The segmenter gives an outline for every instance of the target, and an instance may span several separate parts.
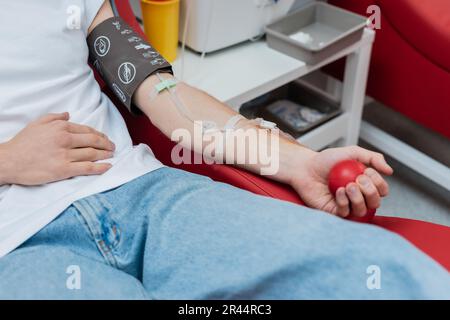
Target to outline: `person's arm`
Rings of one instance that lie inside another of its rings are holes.
[[[305,202],[312,207],[345,217],[349,214],[351,204],[352,211],[357,215],[364,215],[368,207],[372,209],[377,208],[380,204],[380,198],[388,194],[388,185],[378,172],[385,174],[392,174],[392,170],[381,155],[358,147],[352,147],[327,150],[323,152],[315,152],[288,139],[280,136],[277,157],[272,159],[279,162],[277,169],[270,177],[275,180],[288,184],[294,187]],[[171,138],[174,132],[180,129],[187,131],[194,138],[196,127],[192,120],[201,121],[214,121],[220,129],[237,113],[227,106],[205,93],[184,83],[179,83],[176,88],[177,95],[193,118],[189,119],[180,112],[170,95],[169,91],[164,91],[151,100],[150,97],[155,85],[161,81],[154,75],[145,80],[140,86],[134,96],[134,102],[167,137]],[[231,152],[220,153],[215,156],[215,160],[233,164],[258,174],[267,167],[267,163],[239,163],[237,156],[252,152],[268,155],[271,149],[270,139],[255,141],[251,144],[239,145],[240,149],[227,148],[231,143],[227,137],[210,141],[209,148],[216,150],[224,149]],[[358,177],[358,182],[338,190],[336,198],[328,191],[327,180],[328,173],[335,164],[344,159],[356,159],[375,169],[367,169],[365,176]],[[106,19],[113,16],[110,4],[106,2],[91,26],[90,30]],[[268,131],[254,125],[250,121],[239,125],[245,129],[264,134]],[[182,145],[202,154],[204,145],[192,143],[182,140]],[[165,79],[173,77],[168,74],[162,74]],[[245,137],[245,131],[240,131],[241,138]],[[223,140],[226,148],[220,148]],[[253,149],[254,144],[258,146],[257,150]]]
[[[184,147],[203,155],[207,145],[212,150],[224,149],[226,152],[220,152],[212,159],[220,163],[232,164],[258,174],[265,172],[273,179],[283,183],[290,184],[292,179],[292,174],[297,166],[291,155],[298,154],[305,159],[314,156],[315,152],[292,141],[275,135],[251,122],[242,121],[235,127],[243,130],[235,130],[232,136],[222,133],[216,132],[217,138],[203,143],[195,143],[194,138],[190,141],[181,139],[180,144]],[[155,77],[150,77],[139,87],[135,95],[135,103],[167,137],[171,138],[178,129],[183,129],[188,131],[191,137],[199,139],[198,131],[201,127],[185,117],[178,109],[170,97],[170,93],[166,91],[159,94],[152,102],[149,97],[155,86],[160,80]],[[176,88],[177,95],[189,111],[194,121],[212,121],[216,123],[218,128],[223,128],[229,119],[239,114],[233,110],[204,92],[190,86],[185,83],[179,83]],[[231,147],[226,147],[231,144],[231,140],[244,141],[251,130],[254,139],[251,144],[259,147],[252,150],[260,155],[271,155],[272,147],[276,147],[277,154],[273,155],[272,163],[253,162],[239,163],[237,155],[249,155],[250,143],[240,144],[236,143]],[[271,145],[269,137],[277,139],[279,146]],[[163,78],[171,78],[171,74],[162,74]],[[220,141],[225,141],[225,147],[221,148]],[[267,143],[262,141],[267,137]]]
[[[262,170],[272,166],[276,169],[269,177],[274,180],[293,186],[305,202],[312,207],[345,217],[350,214],[350,204],[354,214],[360,216],[364,215],[368,208],[373,209],[379,208],[381,197],[388,195],[388,185],[378,172],[385,174],[392,174],[392,170],[381,154],[369,151],[355,146],[345,148],[329,149],[322,152],[315,152],[281,135],[275,137],[279,142],[275,156],[271,150],[271,140],[263,137],[270,132],[248,122],[241,125],[246,130],[238,130],[236,135],[229,136],[223,133],[223,138],[211,140],[207,143],[212,149],[221,148],[221,141],[225,141],[225,151],[228,143],[233,145],[231,152],[220,153],[216,161],[232,164],[255,173],[261,174]],[[160,80],[155,77],[149,77],[139,88],[135,96],[135,103],[167,137],[171,137],[174,132],[180,128],[189,131],[191,137],[195,137],[195,125],[180,113],[167,91],[160,94],[152,101],[149,97],[154,87]],[[184,83],[180,83],[177,87],[177,95],[195,119],[201,121],[215,121],[219,127],[223,127],[229,119],[238,113],[207,94]],[[359,177],[357,182],[338,190],[336,199],[328,190],[327,176],[332,167],[340,161],[349,159],[357,159],[372,168],[367,169],[366,174]],[[238,155],[249,155],[250,151],[259,154],[271,155],[273,163],[238,163]],[[235,145],[230,139],[238,139],[245,140],[248,130],[255,131],[256,142]],[[204,147],[201,143],[187,143],[183,140],[180,144],[203,155]],[[169,78],[173,77],[167,74],[162,77]]]

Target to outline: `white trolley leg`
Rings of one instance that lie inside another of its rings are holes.
[[[386,133],[374,126],[366,122],[363,122],[361,130],[361,138],[381,151],[387,154],[409,168],[427,178],[438,185],[449,191],[450,191],[450,168],[435,160],[394,137],[391,135]]]
[[[367,84],[372,48],[372,42],[369,42],[357,51],[351,54],[347,58],[345,72],[341,105],[343,111],[349,115],[349,122],[346,135],[341,142],[342,146],[356,145],[358,142],[359,136]]]

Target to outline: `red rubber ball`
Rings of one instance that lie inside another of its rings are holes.
[[[346,187],[349,183],[356,182],[357,177],[363,174],[366,169],[365,165],[355,160],[347,160],[340,162],[334,166],[330,172],[329,177],[329,188],[332,194],[336,195],[337,190],[342,187]]]
[[[334,166],[330,172],[328,180],[329,180],[329,189],[331,193],[335,196],[338,189],[342,187],[346,187],[349,183],[356,182],[358,176],[364,174],[366,167],[365,165],[355,160],[347,160],[341,162]],[[350,217],[351,220],[363,222],[367,222],[372,220],[377,210],[369,210],[365,216],[361,218],[355,217]]]

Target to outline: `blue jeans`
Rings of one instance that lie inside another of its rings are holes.
[[[208,178],[173,169],[163,168],[143,176],[120,187],[76,202],[54,221],[15,251],[0,260],[0,298],[8,299],[291,299],[379,299],[450,298],[450,276],[444,269],[400,237],[376,227],[345,221],[327,214],[285,202],[255,195],[224,184],[214,182]]]

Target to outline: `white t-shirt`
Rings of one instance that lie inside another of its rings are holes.
[[[115,157],[107,162],[113,163],[112,169],[100,176],[80,177],[39,186],[28,187],[16,185],[0,186],[0,257],[6,255],[35,234],[53,220],[76,200],[117,187],[162,166],[147,145],[133,146],[124,121],[114,105],[101,91],[88,64],[87,30],[105,0],[0,0],[0,143],[8,141],[30,122],[48,113],[56,113],[69,112],[71,122],[90,126],[106,134],[116,145]],[[73,14],[81,13],[81,25],[78,29]]]

